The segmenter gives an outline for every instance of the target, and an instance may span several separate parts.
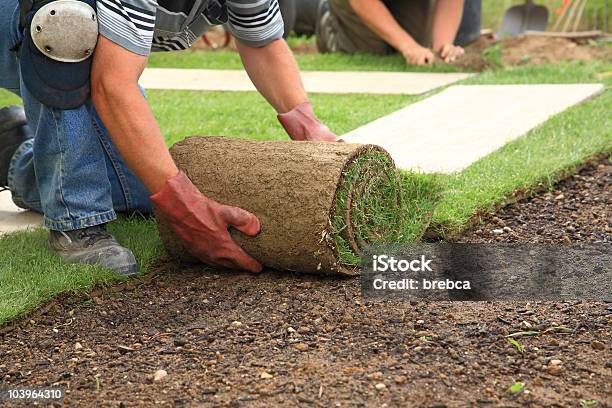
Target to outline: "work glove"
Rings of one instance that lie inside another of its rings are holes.
[[[239,269],[257,273],[261,271],[262,265],[235,243],[228,230],[232,227],[251,237],[256,236],[260,230],[260,222],[256,216],[240,208],[224,205],[204,196],[184,173],[180,172],[177,176],[170,178],[162,189],[151,197],[151,201],[157,209],[168,221],[171,227],[183,241],[187,249],[193,256],[210,265],[232,269]]]
[[[318,120],[314,113],[310,102],[306,102],[297,106],[287,113],[278,114],[277,118],[293,141],[327,141],[332,142],[336,141],[343,142],[335,134],[330,131],[328,127]]]

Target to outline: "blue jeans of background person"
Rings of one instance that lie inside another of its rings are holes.
[[[467,45],[476,40],[480,37],[482,13],[482,0],[465,0],[462,18],[455,40],[455,44],[463,46]]]
[[[116,219],[116,212],[140,212],[146,215],[152,211],[148,191],[121,159],[106,130],[90,101],[79,108],[71,110],[61,110],[42,105],[30,95],[19,75],[19,61],[16,54],[10,51],[22,38],[18,25],[18,0],[1,0],[0,5],[0,86],[22,97],[28,123],[35,136],[22,144],[12,158],[9,169],[8,181],[13,200],[18,206],[36,211],[44,214],[44,225],[51,230],[66,231],[99,225]]]

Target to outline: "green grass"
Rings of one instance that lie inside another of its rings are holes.
[[[61,293],[76,293],[86,291],[97,285],[104,285],[121,280],[111,272],[100,267],[62,264],[60,258],[50,253],[46,247],[47,231],[39,229],[32,232],[19,232],[0,238],[0,319],[0,323],[11,319],[38,306]],[[145,271],[164,254],[153,220],[146,221],[139,219],[126,219],[122,221],[110,224],[110,229],[122,243],[132,249],[138,260],[141,270]]]
[[[432,200],[427,200],[440,184],[444,187],[440,203],[435,209],[431,229],[446,237],[451,237],[473,220],[475,215],[488,213],[520,191],[549,187],[562,173],[579,165],[587,158],[599,152],[610,151],[612,142],[612,89],[590,101],[570,109],[456,175],[425,175],[402,173],[405,200],[420,201],[419,205],[412,206],[407,217],[411,224],[405,226],[406,236],[418,236],[427,223],[423,214],[434,212]],[[234,136],[275,140],[287,138],[276,121],[274,112],[260,96],[254,93],[191,92],[183,91],[149,91],[149,99],[169,144],[193,134]],[[0,322],[8,320],[36,307],[61,292],[77,292],[90,289],[93,285],[113,282],[117,279],[99,268],[63,265],[45,249],[46,233],[38,231],[33,233],[19,233],[0,238],[0,308]],[[410,96],[312,95],[312,100],[320,117],[337,133],[341,134],[423,98]],[[568,63],[537,67],[521,67],[489,71],[467,81],[473,84],[598,82],[595,74],[612,70],[612,64],[600,62]],[[122,242],[134,250],[144,271],[163,254],[153,222],[132,220],[113,223],[113,230]],[[314,56],[308,63],[314,69],[329,69],[343,65],[351,69],[362,69],[337,56],[321,58],[319,66]],[[386,69],[399,68],[396,58],[377,58],[377,63]],[[0,91],[0,106],[20,102],[15,96]],[[376,63],[364,56],[363,65]],[[226,57],[223,53],[209,53],[222,59]],[[601,80],[612,86],[612,77]]]
[[[301,69],[306,70],[353,71],[403,71],[426,72],[432,71],[430,67],[407,66],[404,59],[398,55],[383,56],[368,54],[361,54],[351,55],[337,53],[339,54],[297,54],[296,59]],[[220,50],[212,52],[193,51],[189,50],[173,53],[152,53],[147,66],[155,68],[189,68],[212,69],[243,69],[238,53],[227,50]],[[439,62],[435,64],[434,69],[439,72],[458,72],[459,68]]]
[[[216,135],[245,137],[262,140],[287,140],[288,137],[277,121],[275,112],[259,94],[251,92],[202,92],[180,91],[148,91],[148,97],[168,143],[172,144],[190,135]],[[420,99],[414,96],[340,95],[332,95],[314,94],[310,98],[319,117],[337,134],[342,134]]]
[[[435,178],[408,172],[400,172],[395,169],[390,157],[379,150],[368,149],[347,166],[335,198],[335,208],[331,218],[331,238],[341,264],[349,266],[358,266],[361,262],[361,252],[365,246],[376,243],[394,244],[399,243],[409,243],[419,239],[425,231],[441,192],[441,187]]]

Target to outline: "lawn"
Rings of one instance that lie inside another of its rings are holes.
[[[486,215],[519,192],[549,187],[559,176],[577,167],[587,158],[612,149],[612,90],[606,90],[602,95],[569,110],[455,175],[422,175],[423,183],[435,182],[443,186],[443,193],[429,229],[443,237],[450,238],[480,215]],[[242,93],[169,91],[149,91],[148,96],[168,143],[173,143],[189,135],[221,135],[273,140],[287,139],[276,120],[274,112],[257,93]],[[39,231],[31,233],[17,233],[0,239],[0,322],[8,320],[36,307],[61,292],[77,292],[90,289],[93,285],[110,283],[118,279],[100,268],[61,265],[58,258],[48,253],[45,248],[46,232]],[[428,96],[311,95],[311,99],[319,115],[336,133],[341,134]],[[467,81],[472,84],[605,82],[608,86],[612,84],[612,78],[598,80],[596,74],[612,70],[612,64],[601,62],[567,63],[551,66],[510,68],[486,72]],[[144,271],[164,255],[152,220],[131,219],[113,223],[112,230],[123,243],[134,250]],[[379,69],[399,70],[404,68],[396,57],[386,58],[306,55],[299,58],[302,69]],[[152,66],[173,66],[238,67],[236,56],[227,52],[213,53],[183,53],[171,57],[164,55],[153,57]],[[0,91],[0,106],[19,102],[16,97]]]

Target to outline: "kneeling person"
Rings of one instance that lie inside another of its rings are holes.
[[[0,2],[0,87],[21,96],[25,108],[9,107],[0,111],[0,189],[8,187],[17,206],[44,214],[44,226],[50,230],[49,247],[68,262],[98,264],[124,275],[136,273],[136,261],[130,250],[121,246],[106,230],[107,223],[115,220],[118,212],[150,214],[154,206],[166,217],[192,254],[212,265],[258,272],[262,266],[231,239],[228,229],[233,227],[249,235],[257,235],[260,227],[258,219],[247,211],[218,203],[202,195],[185,174],[178,170],[165,145],[164,138],[138,83],[151,51],[169,51],[187,48],[212,25],[225,24],[238,40],[238,49],[247,71],[259,91],[277,111],[279,121],[293,140],[336,141],[336,136],[316,118],[303,88],[295,60],[282,38],[283,26],[277,0],[191,1],[120,0],[24,1],[8,0]]]
[[[318,49],[322,52],[336,52],[386,54],[396,51],[402,54],[408,64],[417,65],[427,65],[433,62],[436,54],[447,63],[453,62],[464,54],[462,46],[478,38],[480,31],[481,0],[424,0],[320,0],[316,32]]]

